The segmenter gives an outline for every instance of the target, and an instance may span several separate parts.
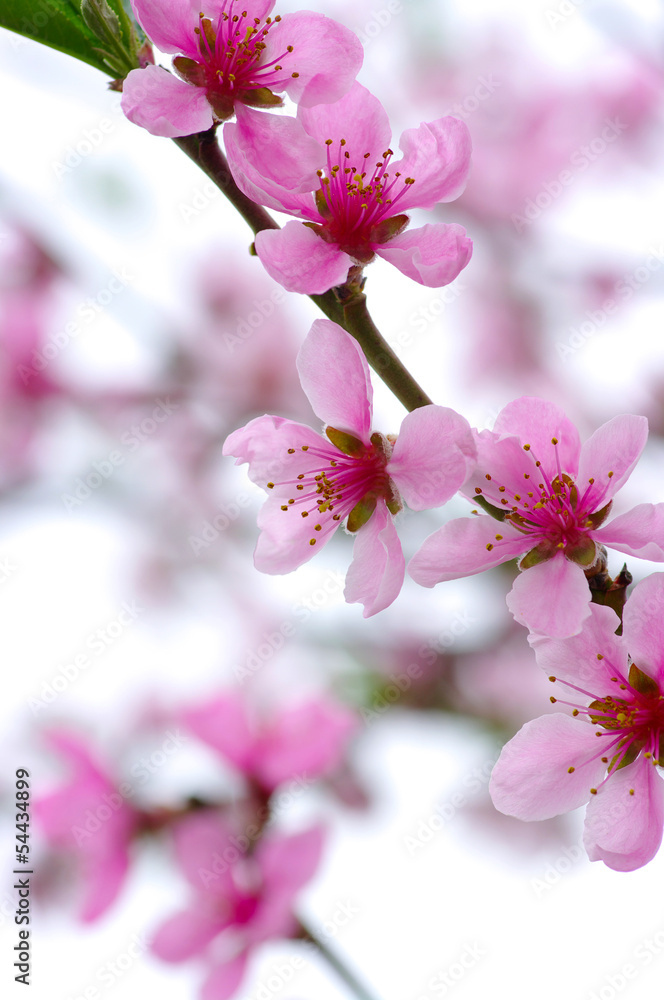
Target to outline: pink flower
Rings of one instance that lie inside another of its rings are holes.
[[[181,962],[203,953],[211,969],[200,993],[201,1000],[225,1000],[236,992],[243,978],[251,949],[268,939],[295,937],[299,928],[292,911],[295,895],[310,879],[318,867],[322,849],[323,831],[319,826],[298,834],[261,836],[253,853],[241,854],[237,845],[248,844],[256,836],[257,828],[249,827],[239,835],[227,821],[212,812],[200,812],[182,821],[174,831],[176,853],[180,867],[196,893],[189,908],[171,917],[156,931],[151,950],[166,962]]]
[[[628,479],[646,443],[648,428],[645,416],[619,415],[600,427],[582,447],[575,427],[555,405],[539,399],[523,396],[507,405],[498,416],[493,431],[476,432],[478,467],[464,489],[479,505],[488,505],[501,522],[488,515],[452,520],[428,538],[408,566],[410,574],[418,583],[430,587],[439,582],[477,573],[522,555],[519,567],[522,571],[506,600],[517,621],[534,631],[556,638],[578,634],[590,612],[590,590],[584,573],[596,565],[603,544],[636,557],[664,561],[664,504],[641,504],[602,527],[610,511],[613,496]]]
[[[555,684],[557,698],[550,699],[571,709],[571,715],[553,714],[528,722],[503,750],[491,777],[490,792],[497,809],[524,820],[546,819],[588,803],[585,823],[584,844],[591,860],[601,860],[614,870],[631,871],[649,862],[660,847],[664,822],[664,785],[655,769],[664,763],[664,573],[656,573],[638,584],[625,606],[623,636],[614,635],[620,620],[610,608],[593,605],[582,633],[562,641],[530,636],[539,662]]]
[[[394,601],[401,588],[406,567],[392,517],[402,508],[402,498],[415,511],[437,506],[448,500],[465,481],[476,456],[469,424],[453,410],[429,404],[405,416],[398,438],[371,431],[372,391],[368,365],[356,341],[340,327],[328,320],[315,321],[297,357],[301,383],[315,413],[328,425],[324,436],[304,425],[275,416],[260,416],[227,437],[222,453],[237,457],[236,465],[248,461],[250,478],[270,492],[257,520],[261,531],[254,557],[256,568],[274,574],[292,572],[324,545],[345,519],[347,530],[356,535],[353,561],[345,584],[346,601],[363,603],[365,617],[378,613]]]
[[[139,816],[118,791],[116,784],[98,766],[82,741],[67,733],[58,732],[49,734],[49,742],[54,750],[68,759],[75,773],[70,783],[50,794],[35,800],[33,807],[35,816],[52,846],[75,854],[80,863],[85,887],[80,917],[83,922],[92,922],[102,915],[114,902],[122,886],[129,867],[129,844],[139,825]]]
[[[299,106],[297,120],[263,114],[243,108],[235,123],[225,126],[224,138],[231,170],[240,188],[253,200],[305,221],[288,223],[283,229],[259,232],[255,240],[256,251],[269,274],[289,290],[309,294],[322,293],[346,280],[349,267],[367,265],[377,254],[423,285],[436,288],[452,281],[470,260],[472,245],[461,225],[432,224],[403,233],[410,219],[403,212],[415,207],[430,208],[458,197],[466,183],[470,165],[471,142],[466,124],[449,116],[404,132],[399,143],[404,156],[393,164],[390,123],[380,102],[358,83],[338,102],[311,110]]]
[[[240,104],[257,107],[273,107],[283,104],[277,94],[286,92],[292,99],[308,107],[338,99],[347,91],[362,64],[363,52],[360,41],[351,31],[322,15],[306,11],[269,18],[275,0],[206,0],[204,11],[187,0],[131,0],[135,15],[150,39],[165,53],[179,53],[172,62],[177,77],[155,64],[130,72],[123,84],[122,109],[129,119],[155,135],[171,137],[187,135],[210,129],[214,123],[230,118]]]
[[[313,699],[275,711],[268,718],[261,718],[240,692],[226,692],[210,702],[184,713],[185,724],[202,740],[218,751],[250,779],[268,792],[295,776],[313,779],[332,770],[340,763],[349,738],[357,726],[357,717],[346,709],[329,701]]]

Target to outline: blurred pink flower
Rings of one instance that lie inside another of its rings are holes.
[[[414,511],[442,505],[461,487],[475,461],[475,448],[468,423],[452,409],[431,405],[422,407],[406,415],[397,438],[371,432],[372,390],[368,365],[356,341],[340,327],[328,320],[315,321],[297,357],[301,384],[317,415],[328,425],[324,436],[303,425],[275,416],[261,416],[228,436],[222,451],[237,458],[236,465],[248,461],[250,478],[270,493],[257,519],[261,532],[253,559],[258,570],[272,574],[289,573],[313,556],[316,545],[323,546],[346,517],[348,530],[356,535],[354,555],[345,586],[346,601],[363,603],[365,618],[388,607],[399,594],[404,578],[404,558],[392,517],[402,508],[402,497]]]
[[[654,767],[664,765],[664,574],[657,573],[639,583],[625,605],[623,636],[614,635],[620,620],[611,608],[593,605],[582,633],[560,641],[531,636],[538,662],[561,690],[556,702],[572,709],[572,715],[552,714],[528,722],[504,748],[491,776],[490,791],[495,805],[501,811],[525,820],[545,819],[589,803],[586,815],[584,841],[590,860],[601,860],[617,871],[631,871],[649,862],[660,847],[664,822],[664,784]]]
[[[139,815],[128,803],[116,784],[97,764],[84,742],[68,732],[49,733],[48,741],[52,748],[69,762],[73,770],[72,780],[56,791],[35,800],[33,804],[34,814],[50,844],[55,848],[73,853],[80,864],[84,887],[80,918],[85,922],[94,921],[110,907],[120,891],[129,867],[129,844],[139,825]]]
[[[450,521],[428,538],[409,564],[410,575],[425,587],[480,572],[521,555],[520,573],[506,601],[516,619],[531,630],[556,638],[578,633],[590,612],[590,590],[584,573],[598,563],[600,546],[606,545],[633,556],[660,561],[664,560],[664,504],[641,504],[602,527],[612,505],[612,498],[628,479],[646,443],[648,428],[645,416],[619,415],[600,427],[582,447],[575,427],[557,406],[534,397],[523,397],[507,405],[498,416],[493,431],[476,432],[478,466],[463,490],[478,504],[491,506],[496,516],[485,514]]]
[[[154,64],[130,72],[123,84],[122,109],[129,119],[155,135],[174,137],[209,130],[215,122],[228,120],[242,103],[257,107],[273,107],[283,104],[277,94],[286,92],[291,99],[308,107],[338,99],[347,91],[362,64],[363,49],[355,34],[331,19],[308,10],[269,18],[275,0],[207,0],[205,13],[186,0],[131,0],[134,13],[149,38],[165,53],[183,53],[174,57],[173,66],[177,76]]]
[[[404,157],[392,164],[391,127],[381,103],[358,83],[337,103],[309,110],[300,106],[297,121],[245,110],[223,130],[229,164],[239,186],[252,200],[302,219],[304,223],[290,222],[282,230],[265,230],[256,235],[256,251],[269,274],[289,290],[313,295],[345,282],[350,266],[369,264],[377,254],[420,283],[431,288],[446,285],[454,279],[471,258],[472,244],[461,225],[435,223],[404,233],[410,217],[400,213],[416,207],[427,208],[457,198],[465,186],[470,167],[471,141],[466,125],[449,116],[404,132],[399,143]]]
[[[257,828],[247,827],[240,836],[227,821],[213,812],[201,812],[184,819],[174,830],[176,856],[183,873],[196,893],[191,905],[165,922],[156,932],[151,947],[156,955],[168,962],[179,962],[203,954],[211,970],[201,989],[201,1000],[227,1000],[239,987],[252,949],[266,940],[297,936],[299,928],[292,911],[296,894],[312,877],[319,864],[323,843],[323,830],[319,825],[296,835],[271,834],[260,838],[253,853],[243,853],[245,846],[257,837]]]
[[[351,711],[329,700],[314,699],[276,709],[264,719],[240,692],[229,691],[202,705],[184,712],[183,721],[198,737],[218,751],[241,772],[267,792],[271,792],[279,785],[295,777],[314,779],[333,770],[341,763],[348,740],[357,727],[358,719]]]
[[[503,225],[523,236],[547,208],[587,176],[624,168],[641,152],[656,154],[653,138],[658,134],[661,105],[661,70],[625,53],[592,63],[591,71],[581,80],[570,79],[535,58],[527,42],[510,34],[460,49],[461,58],[450,52],[450,59],[434,65],[418,58],[411,78],[414,82],[413,95],[419,103],[445,109],[467,120],[473,134],[473,173],[458,205],[487,226]]]

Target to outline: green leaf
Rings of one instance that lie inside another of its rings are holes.
[[[0,26],[27,38],[32,39],[87,63],[110,76],[109,68],[103,56],[98,50],[100,40],[85,22],[80,9],[80,0],[35,0],[29,4],[24,0],[0,0]],[[128,35],[129,20],[120,0],[108,0],[109,5],[117,15],[124,29],[123,35]],[[124,37],[126,48],[130,49],[130,37]]]

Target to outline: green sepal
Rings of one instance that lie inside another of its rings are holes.
[[[490,503],[482,496],[478,494],[473,499],[476,504],[482,508],[485,512],[498,521],[504,521],[510,510],[498,508]]]
[[[235,103],[233,98],[223,94],[218,94],[213,91],[208,91],[207,98],[213,110],[216,119],[220,121],[225,121],[234,115]]]
[[[386,505],[391,514],[395,516],[403,509],[403,505],[400,499],[396,497],[394,497],[386,501]]]
[[[611,509],[613,501],[609,501],[609,503],[599,510],[587,516],[585,520],[587,527],[594,529],[598,528],[606,519]]]
[[[614,756],[608,766],[608,772],[620,769],[627,766],[635,761],[641,752],[644,746],[644,742],[637,739],[635,740],[630,736],[619,742],[616,748],[618,752]],[[624,744],[629,742],[629,746],[621,758],[621,749]],[[620,763],[616,764],[617,759],[620,759]]]
[[[176,56],[173,60],[173,67],[181,78],[192,85],[199,86],[203,86],[205,82],[205,69],[201,64],[190,58],[183,56]]]
[[[283,99],[266,87],[252,89],[240,90],[238,94],[238,100],[245,105],[258,108],[279,107],[283,106]]]
[[[556,553],[558,547],[547,541],[542,541],[523,556],[519,564],[519,569],[525,570],[548,560]]]
[[[370,243],[385,244],[400,234],[406,227],[410,221],[409,216],[403,214],[382,220],[370,229]]]
[[[324,189],[321,186],[315,193],[315,197],[316,207],[320,215],[324,218],[329,218],[332,214],[330,207],[326,198]]]
[[[338,450],[349,456],[356,455],[365,451],[365,445],[360,439],[346,432],[341,431],[329,425],[326,429],[326,434],[329,439]]]
[[[554,493],[558,496],[562,496],[564,488],[566,485],[570,504],[575,511],[578,503],[578,490],[574,482],[567,473],[563,473],[562,477],[557,475],[552,484]]]
[[[355,532],[369,521],[376,508],[377,502],[377,497],[373,494],[369,493],[361,500],[356,505],[349,514],[346,526],[349,532]]]
[[[590,703],[588,707],[590,720],[592,724],[601,726],[608,730],[615,730],[621,728],[621,724],[617,719],[614,714],[607,714],[610,712],[614,713],[622,707],[626,707],[625,701],[613,699],[609,704],[606,699],[597,699]],[[593,708],[599,714],[592,714]]]
[[[565,555],[569,560],[582,566],[588,568],[594,565],[597,553],[594,541],[589,536],[584,536],[580,542],[575,545],[569,544],[565,547]]]
[[[628,681],[631,687],[646,697],[658,697],[660,692],[658,683],[652,677],[640,670],[636,664],[632,663],[629,670]]]

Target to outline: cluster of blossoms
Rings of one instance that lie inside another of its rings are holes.
[[[556,713],[530,724],[507,746],[495,770],[492,787],[497,807],[524,819],[553,816],[593,796],[587,819],[588,852],[616,868],[633,868],[651,858],[662,836],[662,788],[651,765],[660,763],[660,657],[650,619],[661,615],[659,575],[638,586],[626,606],[624,635],[614,635],[620,623],[613,610],[591,603],[617,585],[608,579],[606,546],[639,558],[664,562],[664,504],[642,504],[611,519],[613,499],[630,475],[647,441],[647,419],[626,414],[607,421],[582,446],[577,430],[557,405],[525,396],[504,407],[491,431],[476,431],[455,411],[430,403],[408,413],[397,435],[373,431],[371,376],[362,350],[348,332],[329,320],[315,322],[296,360],[302,388],[323,425],[323,433],[279,416],[259,416],[227,437],[223,452],[248,465],[250,478],[269,494],[260,514],[255,566],[263,572],[281,574],[296,569],[318,551],[342,525],[356,540],[346,582],[345,599],[363,604],[365,617],[383,611],[397,598],[407,570],[396,526],[404,504],[415,511],[439,507],[459,491],[475,505],[470,517],[451,520],[428,538],[407,565],[412,579],[429,587],[518,559],[518,573],[506,602],[516,621],[528,628],[538,661],[582,701],[571,701],[573,720]],[[196,16],[188,3],[132,0],[133,10],[149,37],[165,52],[176,53],[172,73],[153,65],[132,72],[124,83],[123,108],[130,119],[157,135],[182,136],[221,125],[229,165],[238,187],[251,201],[295,217],[284,228],[259,231],[254,247],[267,272],[290,291],[316,295],[346,285],[360,288],[362,269],[379,255],[420,284],[437,288],[452,281],[471,258],[471,243],[460,225],[438,223],[408,230],[410,208],[430,208],[462,195],[470,168],[470,138],[464,122],[447,116],[404,132],[396,159],[387,115],[378,100],[354,80],[362,60],[356,39],[343,28],[313,13],[271,18],[271,0],[215,0]],[[295,119],[267,112],[281,103],[281,93],[299,103]],[[578,715],[591,723],[600,749],[577,722]]]
[[[388,118],[379,101],[354,80],[362,61],[362,47],[354,33],[324,16],[306,12],[271,18],[272,0],[209,0],[205,13],[196,13],[186,0],[157,4],[149,0],[131,0],[134,13],[150,39],[164,52],[174,53],[173,74],[154,64],[130,72],[123,84],[122,108],[129,119],[156,135],[174,137],[203,132],[225,121],[223,135],[230,168],[239,187],[253,201],[304,220],[258,234],[255,250],[269,273],[288,290],[317,295],[345,282],[351,268],[366,266],[377,254],[420,283],[434,288],[451,282],[470,260],[472,245],[461,225],[437,223],[404,233],[409,221],[405,209],[430,208],[458,197],[464,189],[470,168],[470,135],[463,121],[448,116],[406,131],[399,141],[403,156],[395,161]],[[283,93],[298,103],[297,119],[266,113],[265,109],[281,105]]]
[[[267,940],[299,937],[302,929],[293,912],[298,891],[314,876],[322,855],[326,831],[320,823],[295,833],[282,833],[277,824],[281,798],[300,794],[320,779],[330,777],[339,769],[359,721],[353,712],[328,698],[317,697],[265,711],[253,700],[235,691],[227,691],[179,713],[176,730],[168,730],[167,738],[176,748],[195,739],[208,746],[245,781],[246,792],[227,801],[191,799],[178,808],[148,804],[141,790],[146,773],[140,765],[126,769],[124,780],[99,763],[85,740],[61,730],[48,733],[48,747],[69,766],[71,780],[35,800],[33,812],[52,850],[75,860],[81,921],[94,922],[116,901],[127,879],[139,838],[166,832],[170,837],[176,863],[193,890],[191,904],[156,928],[151,946],[153,952],[167,962],[180,962],[199,955],[209,969],[200,995],[206,1000],[225,1000],[238,990],[252,949]]]

